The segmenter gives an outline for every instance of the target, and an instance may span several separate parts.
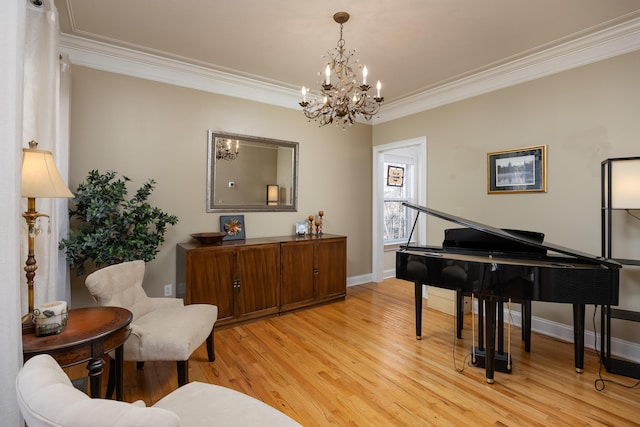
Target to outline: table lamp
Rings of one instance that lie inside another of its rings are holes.
[[[279,199],[279,185],[267,185],[266,188],[266,197],[267,205],[271,206],[274,205],[278,205]]]
[[[34,279],[37,268],[34,252],[35,236],[40,233],[36,226],[36,222],[39,217],[48,217],[48,215],[36,212],[35,197],[46,198],[70,198],[74,197],[58,172],[51,151],[37,150],[37,141],[29,141],[29,148],[23,148],[22,175],[22,197],[28,198],[27,212],[22,213],[28,225],[28,254],[24,269],[26,274],[28,289],[28,314],[22,318],[23,324],[31,322],[31,318],[34,308]]]

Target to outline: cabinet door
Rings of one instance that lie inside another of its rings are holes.
[[[232,320],[234,316],[233,291],[235,248],[204,248],[196,250],[189,251],[187,268],[188,300],[191,304],[202,303],[212,304],[218,306],[218,319],[216,324],[224,324],[226,320]]]
[[[237,261],[239,284],[236,295],[238,319],[247,319],[277,313],[279,308],[280,286],[280,243],[239,247]]]
[[[316,242],[316,268],[317,274],[316,278],[317,294],[317,300],[330,299],[346,295],[346,239],[342,238]]]
[[[287,242],[282,244],[281,253],[282,271],[281,310],[288,310],[312,304],[314,301],[314,243],[310,241],[301,241],[299,242]]]

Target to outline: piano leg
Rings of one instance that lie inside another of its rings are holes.
[[[485,324],[484,319],[485,311],[483,308],[485,301],[484,297],[478,296],[478,320],[477,324],[478,334],[477,336],[478,340],[478,349],[484,352],[484,326]]]
[[[416,282],[414,282],[414,286],[415,312],[415,317],[416,339],[421,341],[422,310],[422,296],[423,284]]]
[[[492,384],[494,383],[495,362],[496,346],[496,339],[495,335],[496,327],[496,309],[497,301],[493,298],[484,299],[486,330],[485,367],[486,373],[486,379],[487,383]]]
[[[497,333],[497,341],[498,339],[497,352],[499,354],[504,354],[504,305],[503,307],[504,300],[501,300],[497,307],[496,313],[497,317],[498,326]]]
[[[585,304],[573,304],[574,337],[574,349],[575,369],[577,373],[582,373],[584,369],[584,333],[585,311]]]
[[[462,338],[462,332],[464,321],[464,293],[460,290],[456,290],[456,330],[457,338],[460,339]]]
[[[531,319],[532,305],[531,300],[524,300],[521,304],[522,324],[523,326],[521,330],[522,335],[522,339],[525,344],[525,351],[530,353],[531,349]]]

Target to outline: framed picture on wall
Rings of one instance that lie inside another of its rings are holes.
[[[404,167],[394,166],[389,165],[387,172],[387,186],[403,187],[404,182]]]
[[[245,230],[244,215],[226,215],[224,216],[220,216],[220,231],[228,233],[222,240],[245,240]]]
[[[546,145],[537,146],[487,153],[488,192],[490,194],[533,192],[547,192],[546,165]]]

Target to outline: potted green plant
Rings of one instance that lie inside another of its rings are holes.
[[[127,177],[117,178],[115,172],[111,171],[102,174],[96,170],[91,170],[88,174],[86,181],[80,184],[75,192],[72,206],[69,210],[72,230],[69,237],[60,241],[59,248],[65,251],[68,265],[74,268],[78,277],[85,273],[85,262],[90,261],[97,267],[135,260],[151,261],[155,258],[164,239],[167,224],[176,225],[178,218],[150,205],[147,200],[155,186],[155,181],[151,178],[139,188],[131,199],[124,200],[128,193],[127,182],[132,181]]]

